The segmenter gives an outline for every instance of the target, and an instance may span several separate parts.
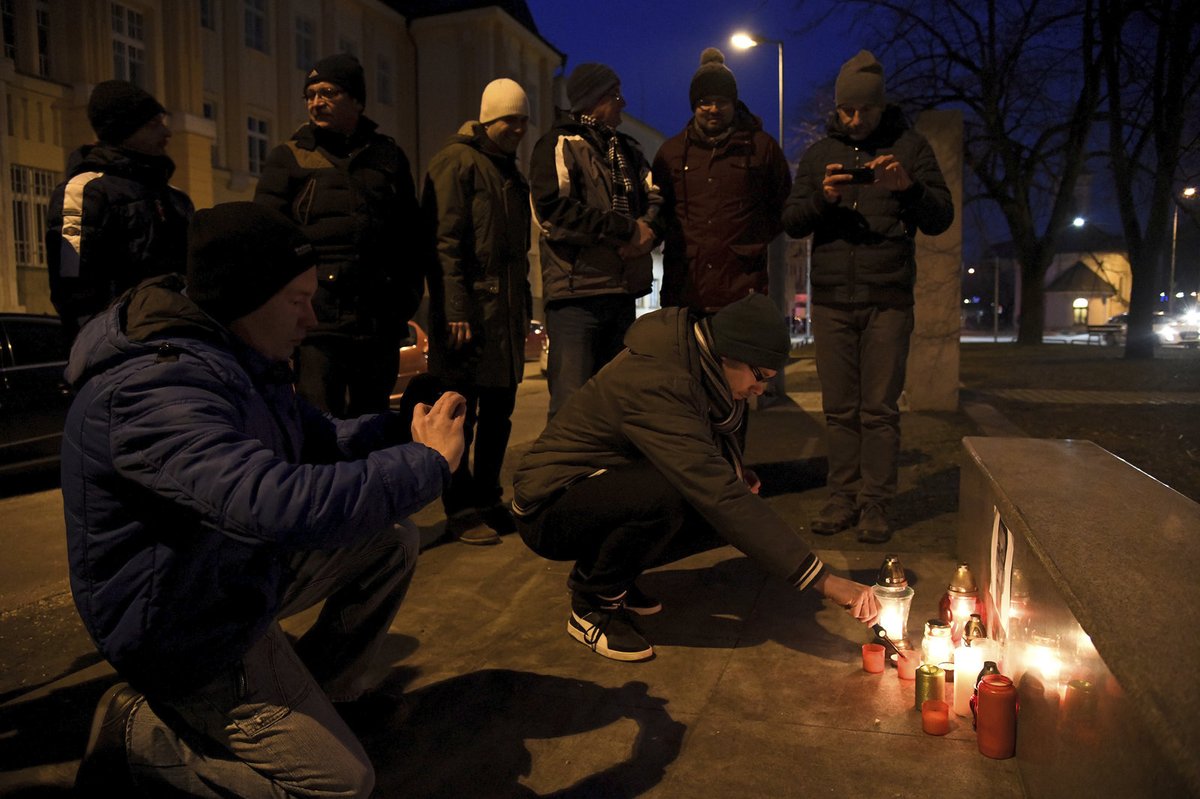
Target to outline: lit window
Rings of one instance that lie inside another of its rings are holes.
[[[125,80],[145,89],[146,73],[146,51],[144,17],[141,13],[116,3],[111,3],[111,13],[113,40],[113,55],[114,75],[116,79]]]

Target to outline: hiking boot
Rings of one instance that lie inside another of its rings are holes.
[[[853,526],[858,517],[858,513],[853,506],[837,500],[830,500],[810,523],[810,531],[819,535],[834,535]]]
[[[136,706],[143,700],[143,696],[122,681],[108,689],[99,700],[93,719],[84,755],[76,775],[75,788],[79,796],[130,796],[138,793],[129,768],[126,750],[127,726]]]
[[[887,543],[892,538],[892,530],[883,508],[878,505],[867,505],[861,512],[857,528],[858,532],[857,538],[859,542],[876,544]]]
[[[491,545],[498,544],[501,540],[497,533],[484,522],[479,513],[472,509],[456,513],[449,517],[446,522],[445,532],[447,537],[471,545]]]
[[[641,635],[624,609],[621,596],[611,600],[598,597],[575,594],[572,600],[572,613],[567,625],[567,632],[575,639],[586,645],[599,655],[619,661],[639,661],[651,658],[654,654],[653,648]]]
[[[506,535],[515,533],[517,529],[515,521],[508,506],[502,503],[498,503],[480,512],[484,523],[499,535]]]
[[[626,592],[623,603],[624,607],[628,612],[641,616],[647,616],[659,613],[662,609],[662,605],[659,600],[641,591],[635,583],[630,583]]]

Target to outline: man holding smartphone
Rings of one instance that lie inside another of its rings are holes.
[[[828,502],[809,526],[815,534],[832,535],[856,526],[859,541],[884,544],[893,535],[886,511],[896,492],[900,436],[898,400],[905,381],[905,368],[913,322],[913,288],[916,270],[914,237],[917,231],[936,236],[951,225],[954,213],[951,195],[929,143],[911,128],[898,106],[886,104],[882,65],[865,49],[843,64],[835,85],[836,110],[829,124],[827,137],[813,144],[802,157],[783,217],[786,232],[797,239],[813,234],[811,266],[812,320],[828,437]]]

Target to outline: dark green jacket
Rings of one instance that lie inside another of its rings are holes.
[[[256,189],[255,200],[288,215],[302,227],[318,254],[318,290],[313,302],[319,323],[315,332],[378,336],[398,340],[407,335],[407,322],[418,307],[422,294],[428,239],[420,227],[419,211],[408,158],[392,139],[375,131],[375,123],[363,116],[357,130],[349,138],[305,124],[287,142],[272,149]]]
[[[914,256],[916,231],[933,236],[945,231],[955,218],[951,195],[931,147],[921,135],[910,129],[898,107],[888,106],[877,129],[864,141],[854,142],[832,122],[829,136],[813,144],[801,159],[783,217],[785,232],[797,239],[812,234],[811,278],[813,303],[869,303],[904,306],[911,305],[916,266]],[[847,185],[841,189],[842,199],[837,206],[824,202],[822,186],[827,163],[840,163],[847,167],[858,167],[883,154],[894,154],[914,183],[904,192],[895,192],[873,185]]]
[[[531,315],[528,254],[531,224],[528,186],[513,158],[484,151],[484,129],[476,122],[467,122],[431,162],[424,186],[422,208],[428,229],[436,231],[435,252],[428,277],[430,296],[430,371],[450,383],[463,382],[495,387],[512,386],[521,381],[524,367],[524,343]],[[470,322],[473,340],[459,351],[447,348],[448,322]]]
[[[648,460],[725,540],[756,560],[762,567],[803,589],[820,576],[822,564],[806,543],[762,498],[753,494],[722,453],[719,437],[709,417],[709,401],[691,317],[684,308],[664,308],[639,318],[624,337],[627,348],[582,387],[555,416],[521,462],[514,477],[514,509],[520,514],[532,513],[564,489],[602,469],[612,469]]]

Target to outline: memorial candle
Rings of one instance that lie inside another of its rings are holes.
[[[953,708],[956,715],[961,716],[971,716],[970,701],[974,693],[977,676],[983,665],[985,657],[985,648],[970,645],[964,642],[955,652],[955,659],[957,675],[954,683],[953,696]]]
[[[907,647],[907,623],[913,597],[915,592],[908,584],[905,572],[898,558],[889,555],[885,559],[881,567],[876,583],[872,588],[880,607],[878,622],[886,630],[888,637],[898,646],[902,648]]]
[[[922,727],[925,733],[933,735],[946,735],[949,731],[949,707],[945,701],[933,699],[924,701],[921,706],[922,718]]]
[[[925,663],[916,670],[915,697],[915,709],[920,710],[924,702],[928,700],[944,700],[945,688],[945,676],[943,670],[934,664]]]

